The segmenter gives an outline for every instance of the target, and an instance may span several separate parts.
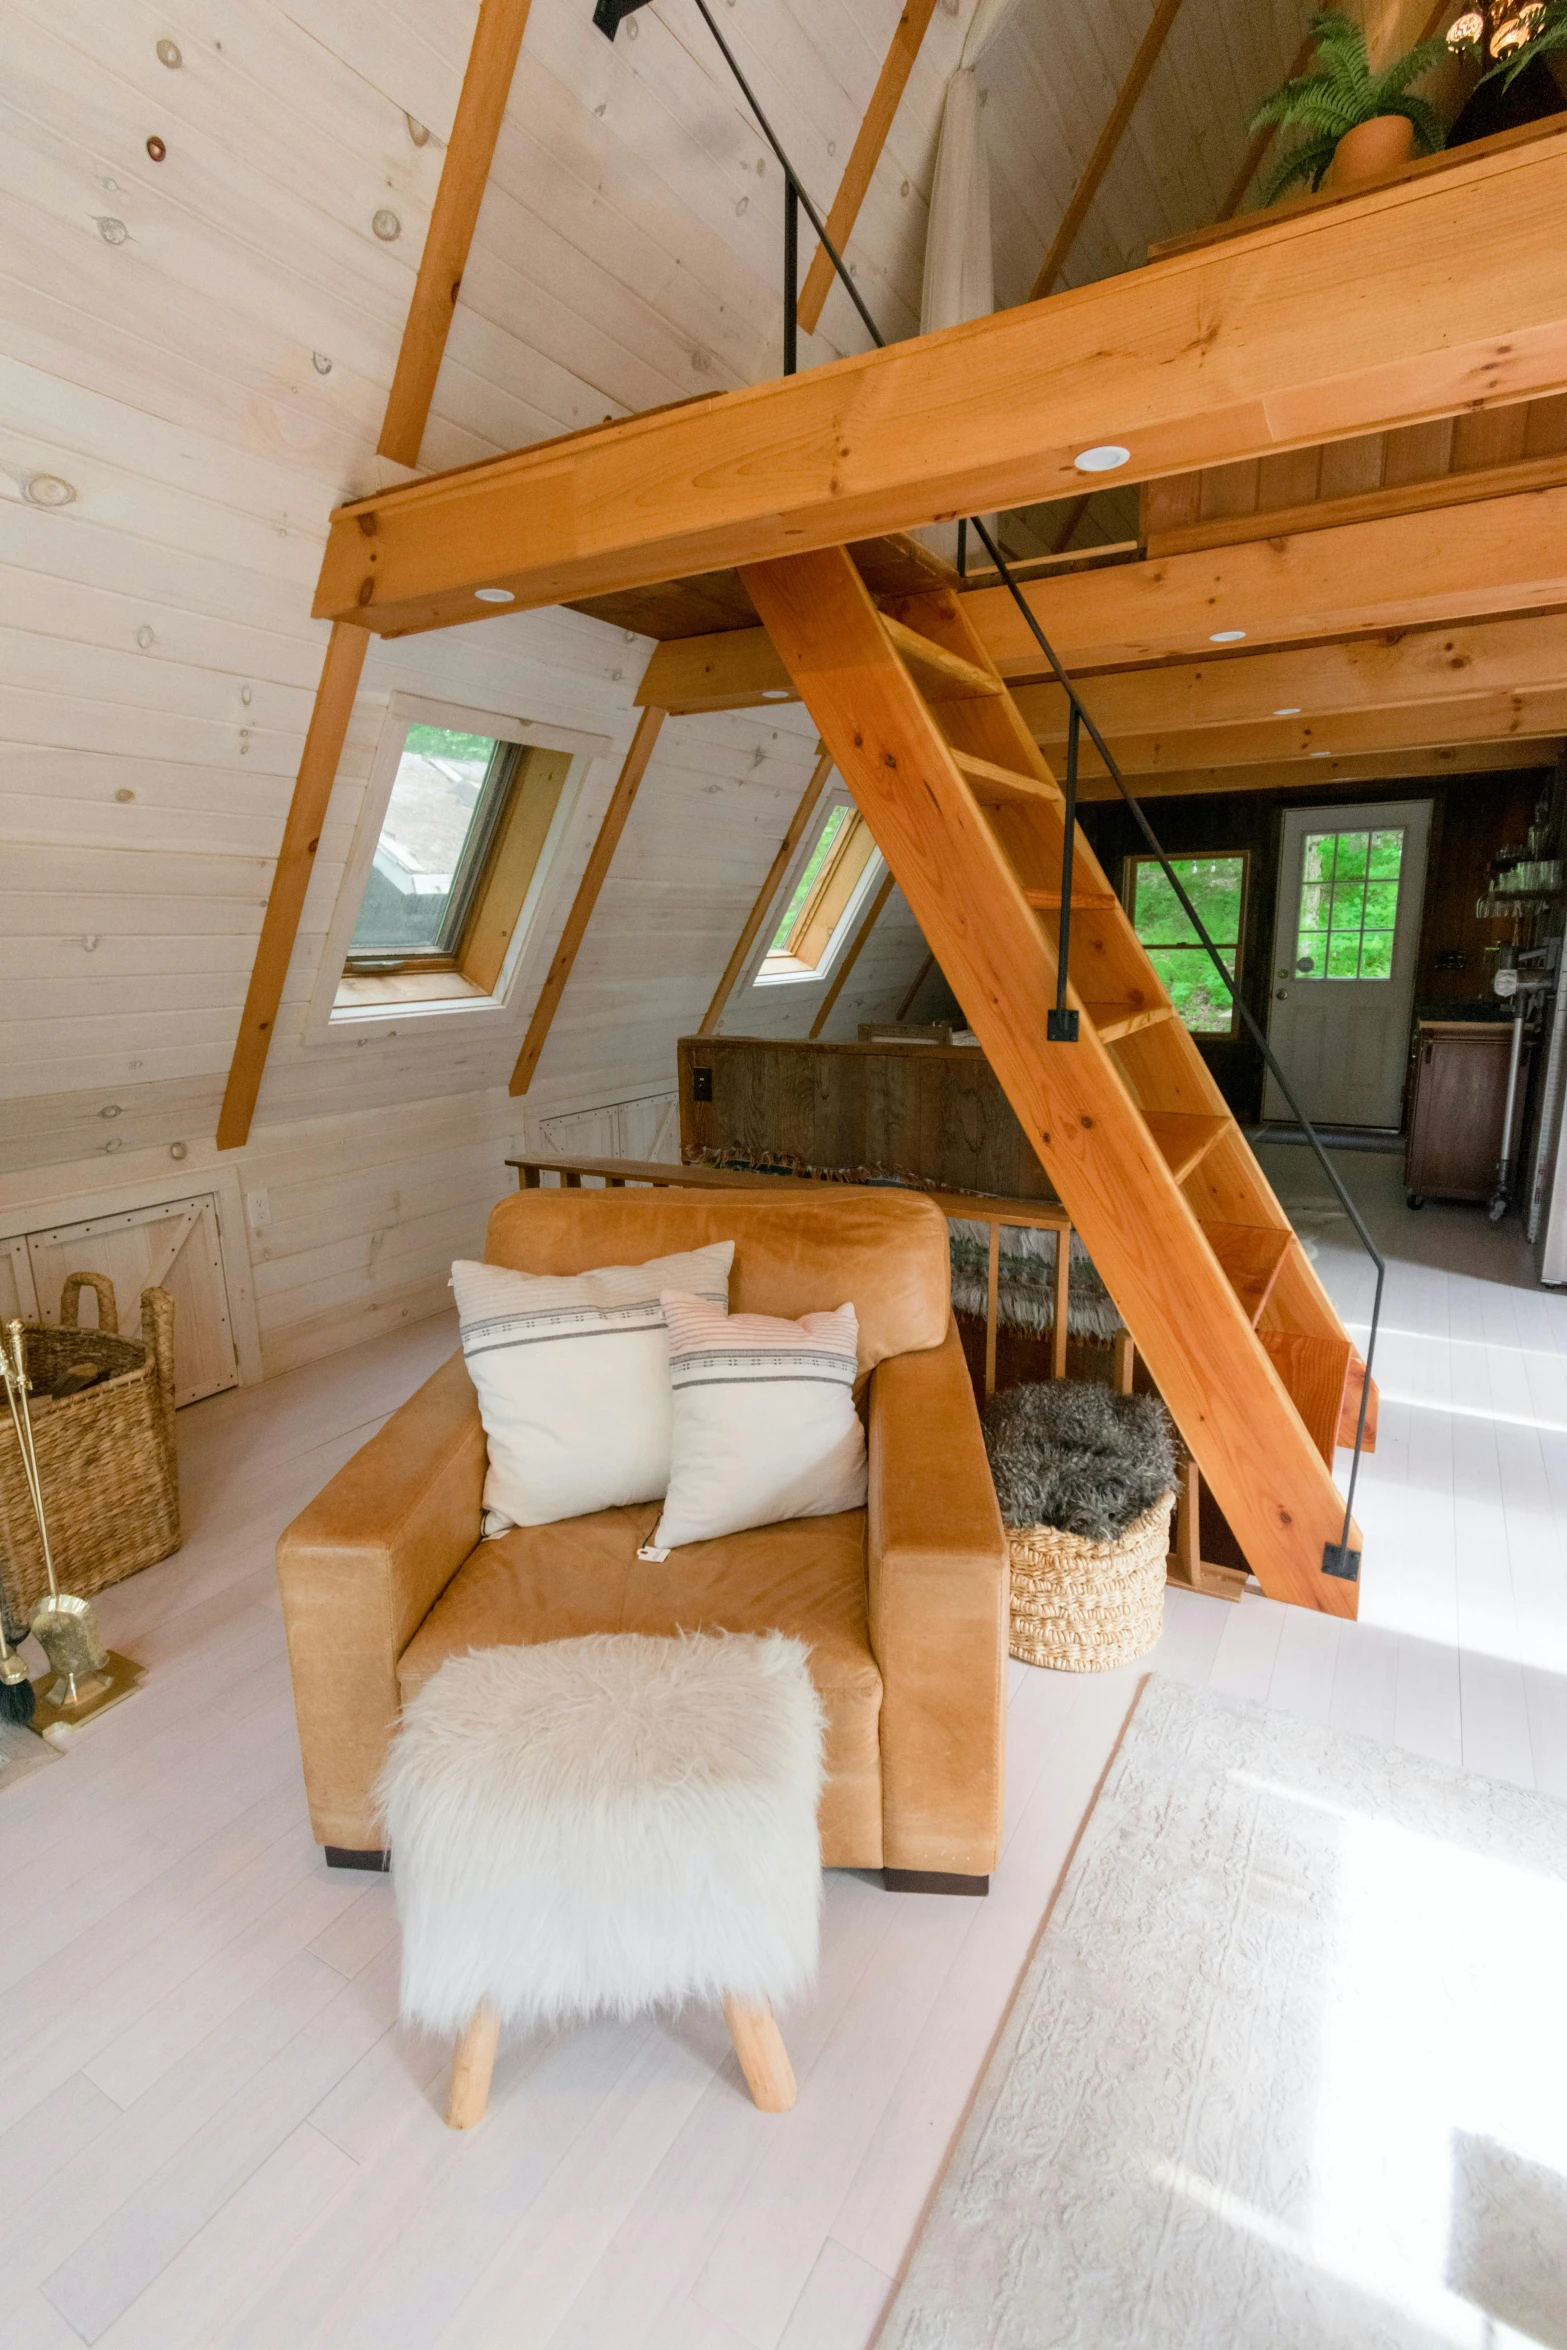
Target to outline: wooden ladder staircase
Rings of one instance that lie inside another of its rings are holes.
[[[956,594],[941,589],[877,606],[844,548],[745,567],[744,584],[986,1054],[1263,1589],[1277,1599],[1352,1617],[1358,1586],[1323,1566],[1341,1542],[1345,1506],[1331,1476],[1334,1448],[1356,1357],[1337,1315],[1081,830],[1074,846],[1069,1002],[1081,1012],[1077,1044],[1046,1043],[1047,1014],[1055,1004],[1065,816],[1062,794]]]

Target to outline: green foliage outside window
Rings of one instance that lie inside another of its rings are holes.
[[[1135,930],[1183,1022],[1196,1034],[1231,1035],[1235,1022],[1232,990],[1219,975],[1196,934],[1159,862],[1150,858],[1132,859],[1132,914]],[[1244,853],[1170,859],[1173,868],[1205,929],[1224,959],[1231,981],[1236,976],[1243,917],[1247,860]]]
[[[1391,979],[1404,837],[1403,829],[1308,833],[1305,839],[1295,967],[1299,980],[1387,980]]]

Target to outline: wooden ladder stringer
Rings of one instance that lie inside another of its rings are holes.
[[[1075,843],[1070,1001],[1082,1014],[1076,1046],[1046,1044],[1046,1017],[1056,998],[1056,943],[1064,841],[1063,797],[1005,685],[952,593],[934,590],[878,609],[844,548],[744,567],[745,586],[1003,1087],[1262,1587],[1272,1597],[1343,1616],[1356,1613],[1356,1584],[1323,1571],[1324,1554],[1341,1540],[1344,1506],[1330,1471],[1353,1350],[1272,1192],[1080,830]]]

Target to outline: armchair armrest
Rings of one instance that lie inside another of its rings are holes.
[[[885,1861],[893,1869],[973,1876],[989,1874],[999,1856],[1004,1784],[1005,1668],[1008,1649],[1008,1552],[956,1324],[949,1320],[948,1336],[940,1347],[890,1358],[871,1374],[868,1561],[870,1639],[884,1685],[881,1730]]]
[[[381,1842],[370,1795],[399,1712],[397,1662],[419,1624],[480,1538],[486,1447],[473,1387],[459,1354],[442,1367],[332,1479],[278,1539],[277,1561],[296,1712],[313,1827],[318,1843],[366,1851]]]

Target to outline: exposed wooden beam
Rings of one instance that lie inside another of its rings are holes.
[[[839,256],[843,257],[935,7],[935,0],[908,0],[900,18],[826,222],[827,235]],[[815,333],[835,272],[824,246],[818,245],[797,304],[797,319],[804,332]]]
[[[833,769],[832,757],[819,742],[817,761],[798,806],[741,931],[718,986],[696,1033],[701,1037],[715,1033],[728,1002]]]
[[[482,617],[480,586],[506,587],[518,609],[565,601],[982,511],[1081,493],[1075,458],[1086,447],[1116,440],[1131,452],[1116,480],[1133,481],[1567,390],[1567,281],[1556,264],[1556,234],[1567,202],[1567,129],[1473,159],[1436,158],[1443,168],[1257,227],[1220,245],[810,371],[609,425],[362,500],[334,515],[315,611],[388,634]]]
[[[1198,729],[1229,731],[1280,718],[1308,727],[1343,714],[1364,715],[1432,709],[1438,739],[1445,714],[1513,693],[1533,697],[1543,690],[1567,691],[1567,618],[1554,614],[1455,623],[1436,630],[1412,631],[1278,650],[1242,651],[1201,661],[1105,673],[1092,680],[1084,698],[1096,721],[1114,742],[1151,733],[1172,734]],[[1065,742],[1067,702],[1062,688],[1042,685],[1014,689],[1039,743],[1048,750]]]
[[[1058,280],[1178,16],[1184,0],[1159,0],[1109,115],[1070,200],[1030,293],[1030,301],[1049,295]]]
[[[1567,487],[1497,499],[1475,506],[1446,508],[1029,582],[1021,591],[1071,672],[1207,654],[1215,632],[1235,628],[1255,647],[1399,628],[1431,628],[1455,618],[1536,611],[1567,605]],[[963,602],[997,664],[1012,678],[1039,674],[1038,648],[1005,589],[979,588]]]
[[[508,1087],[513,1096],[527,1094],[622,833],[667,715],[662,709],[647,708],[639,720],[545,980]]]
[[[1537,488],[1553,488],[1567,484],[1567,453],[1554,453],[1496,467],[1451,473],[1340,497],[1311,500],[1290,507],[1267,509],[1244,515],[1218,516],[1167,530],[1149,530],[1145,551],[1150,559],[1265,538],[1272,539],[1449,506],[1475,504]]]
[[[368,646],[364,631],[333,625],[274,874],[216,1131],[218,1149],[238,1148],[247,1139],[311,874]]]
[[[1163,771],[1184,772],[1197,765],[1242,767],[1293,759],[1308,769],[1331,756],[1341,758],[1376,752],[1434,751],[1444,746],[1559,737],[1567,730],[1567,683],[1533,692],[1505,692],[1389,708],[1336,713],[1310,719],[1270,717],[1218,728],[1171,728],[1158,733],[1106,734],[1119,767],[1141,788],[1146,778]],[[1049,757],[1064,748],[1065,730],[1049,725],[1036,736]],[[1098,753],[1090,744],[1083,749],[1080,771],[1084,776],[1106,772]],[[1032,688],[1016,688],[1014,698],[1033,725]]]
[[[432,213],[379,442],[379,453],[400,463],[416,467],[435,388],[530,9],[531,0],[482,0],[450,141]]]
[[[1022,592],[1071,673],[1078,677],[1116,668],[1143,670],[1152,662],[1201,663],[1214,695],[1234,660],[1252,661],[1266,648],[1408,630],[1470,627],[1492,615],[1527,615],[1567,608],[1567,490],[1566,486],[1459,508],[1434,509],[1331,529],[1027,581]],[[759,627],[659,644],[638,690],[649,700],[682,714],[756,706],[794,691],[767,633]],[[1005,589],[981,586],[962,599],[994,660],[1014,679],[1038,675],[1042,657]],[[1548,683],[1549,639],[1534,637],[1517,680],[1487,669],[1484,684]],[[1210,642],[1217,627],[1245,627],[1248,653],[1219,660]],[[1257,712],[1229,700],[1219,724]],[[1281,690],[1269,711],[1301,699]]]
[[[378,453],[401,464],[415,466],[531,0],[483,0],[383,423]],[[362,631],[333,624],[233,1054],[215,1139],[220,1149],[239,1148],[248,1138],[320,834],[351,718],[365,650]]]
[[[1260,791],[1330,791],[1341,786],[1469,774],[1478,775],[1551,767],[1567,752],[1567,737],[1387,753],[1304,762],[1296,760],[1253,767],[1215,767],[1137,776],[1134,786],[1138,800]],[[1079,795],[1084,804],[1120,797],[1107,775],[1084,777]]]
[[[896,885],[890,869],[884,876],[865,915],[840,960],[839,967],[811,1025],[809,1039],[815,1041],[822,1032]]]

